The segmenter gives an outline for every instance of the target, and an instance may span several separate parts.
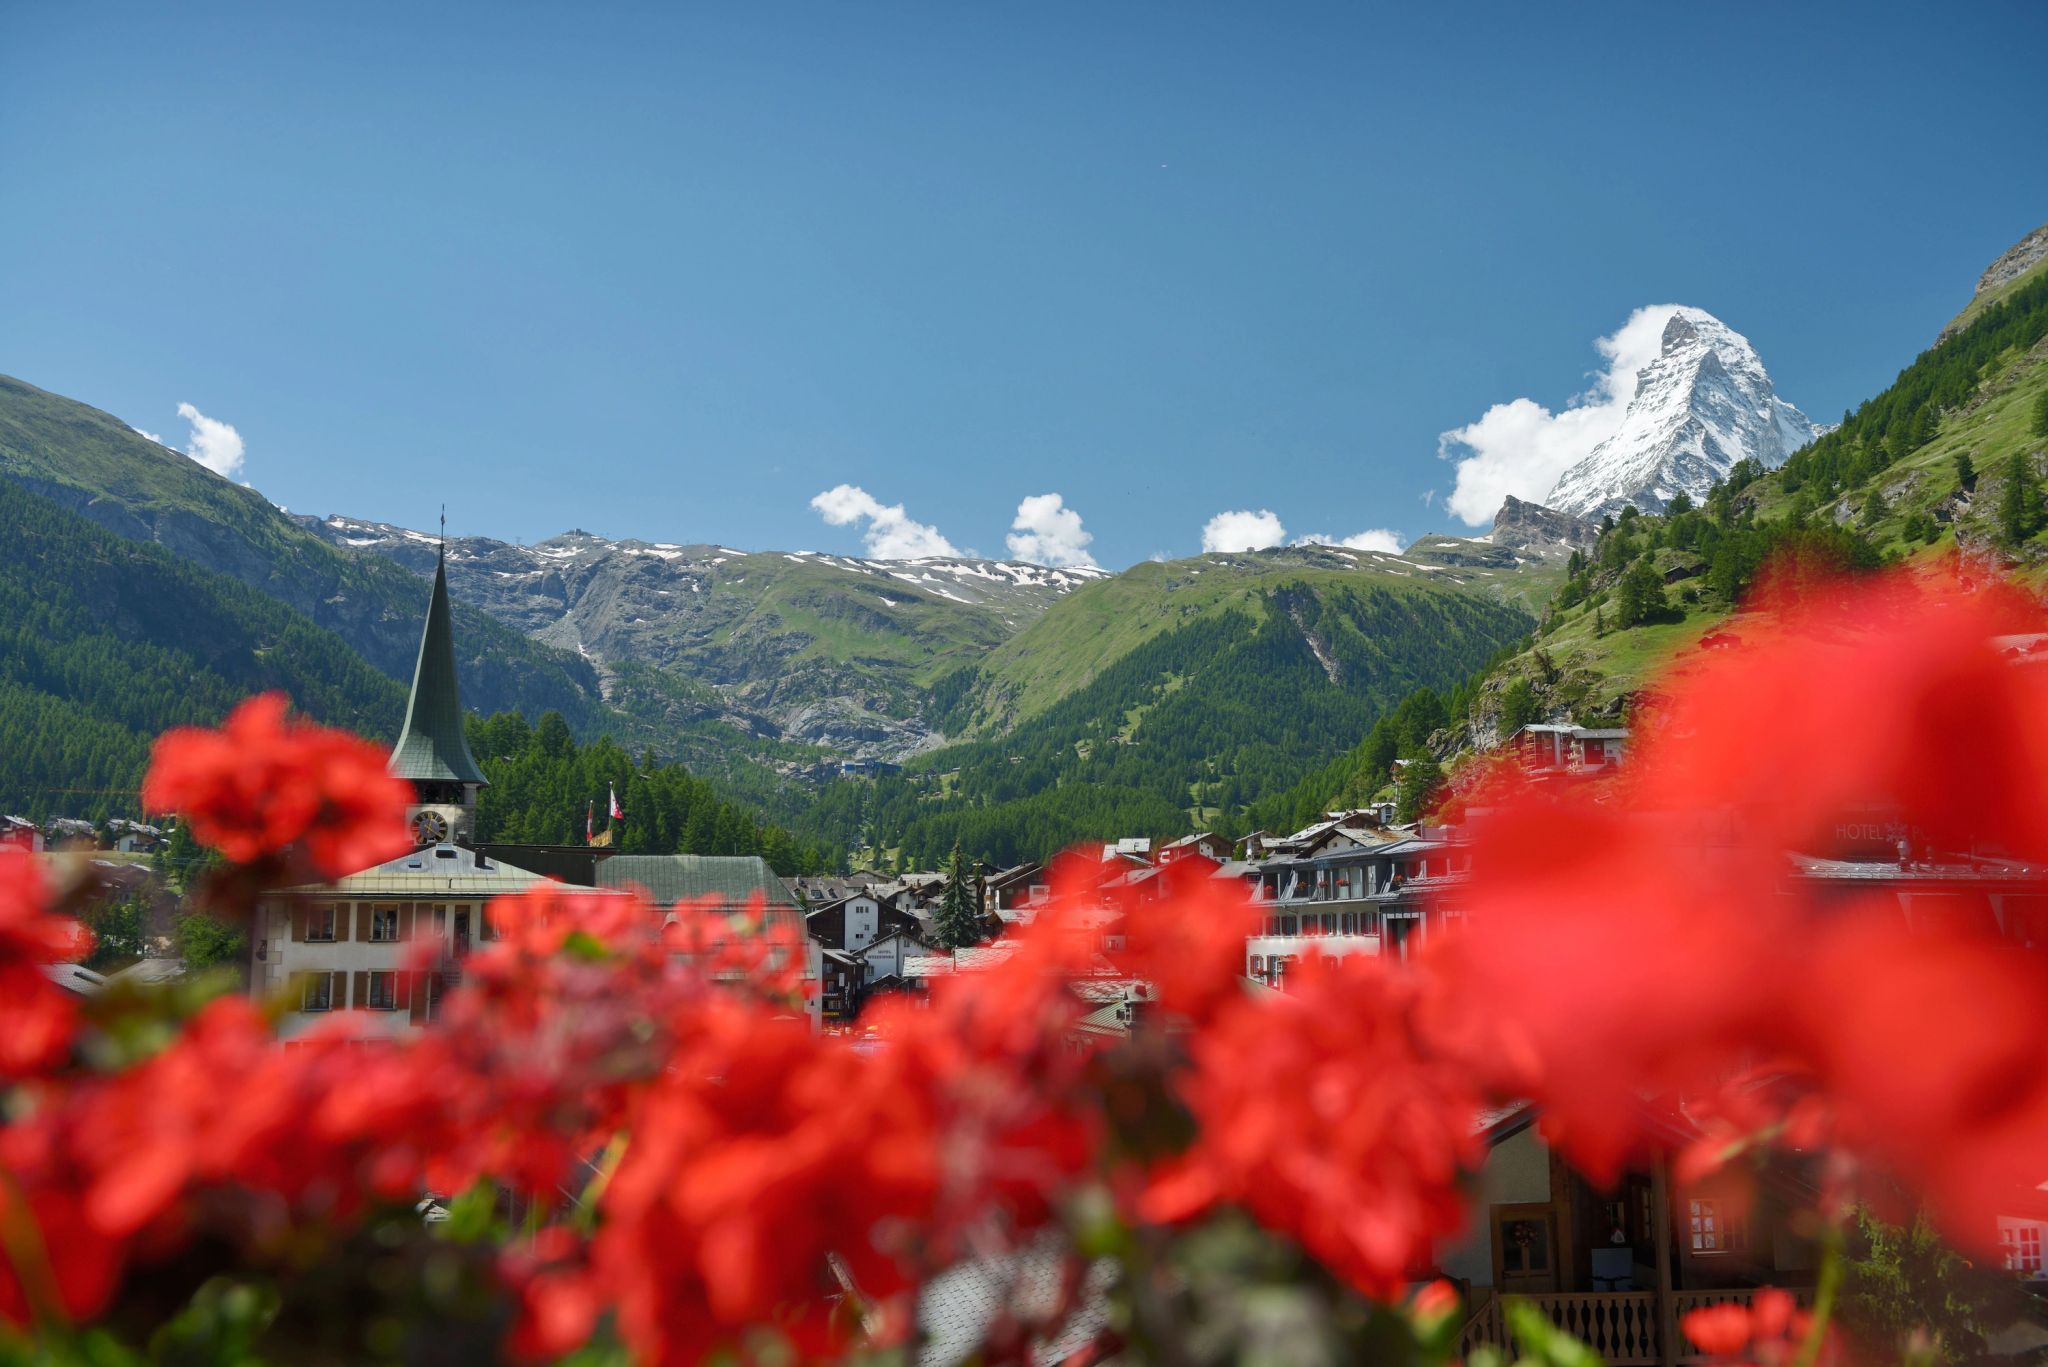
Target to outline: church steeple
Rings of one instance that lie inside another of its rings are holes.
[[[413,781],[415,792],[414,825],[422,844],[470,834],[477,789],[489,784],[467,745],[459,694],[452,631],[452,617],[446,581],[444,540],[437,567],[403,727],[388,765],[393,775]]]

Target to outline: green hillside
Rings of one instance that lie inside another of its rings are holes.
[[[979,738],[1006,731],[1028,721],[1086,687],[1105,671],[1153,640],[1204,621],[1248,611],[1261,622],[1271,615],[1282,587],[1305,589],[1310,596],[1367,588],[1384,590],[1390,601],[1504,604],[1494,620],[1527,622],[1501,589],[1502,572],[1423,566],[1393,556],[1328,547],[1304,546],[1145,563],[1073,592],[982,662],[971,678],[949,683],[962,693],[949,715],[948,734]]]
[[[282,689],[308,716],[369,735],[392,736],[404,711],[404,688],[367,665],[341,638],[246,585],[187,563],[158,545],[123,539],[16,485],[0,481],[0,757],[0,806],[20,815],[139,816],[135,796],[153,738],[171,725],[216,723],[237,701],[259,691]]]
[[[1225,828],[1238,824],[1247,805],[1288,786],[1368,732],[1376,720],[1420,686],[1450,687],[1527,633],[1533,620],[1493,594],[1384,558],[1307,548],[1146,566],[1073,592],[977,669],[947,680],[934,694],[950,732],[978,737],[920,757],[905,776],[876,783],[833,785],[810,816],[822,833],[850,846],[866,844],[927,865],[959,841],[974,853],[999,860],[1042,856],[1073,840],[1114,834],[1175,836],[1195,822]]]
[[[2023,582],[2048,587],[2048,268],[2039,267],[1974,302],[1965,325],[1922,354],[1886,389],[1847,415],[1843,424],[1768,473],[1743,464],[1698,509],[1622,520],[1574,570],[1547,613],[1530,647],[1489,674],[1476,689],[1469,722],[1438,737],[1438,752],[1497,740],[1512,689],[1545,717],[1591,722],[1624,718],[1633,694],[1666,662],[1736,613],[1761,561],[1772,553],[1790,553],[1819,566],[1859,568],[1955,551],[2002,565]]]
[[[143,437],[111,414],[0,375],[0,475],[130,541],[152,542],[203,568],[230,576],[296,610],[342,637],[366,660],[392,679],[410,678],[427,584],[389,561],[343,555],[260,496]],[[582,730],[600,715],[595,671],[574,654],[541,646],[476,609],[457,609],[461,680],[465,701],[478,709],[560,710]]]

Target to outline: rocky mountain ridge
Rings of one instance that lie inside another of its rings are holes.
[[[940,740],[923,719],[922,696],[929,683],[1013,636],[1062,596],[1106,572],[954,557],[882,562],[808,551],[743,551],[717,545],[614,540],[574,529],[531,546],[485,537],[451,537],[447,544],[450,593],[538,641],[576,653],[597,670],[608,699],[636,685],[638,668],[653,667],[709,693],[683,705],[695,717],[713,716],[756,737],[819,747],[841,757],[901,759]],[[295,519],[309,532],[348,552],[392,560],[417,573],[430,573],[440,542],[434,535],[390,524],[332,515]]]
[[[1563,513],[1596,519],[1630,505],[1656,513],[1680,490],[1698,500],[1741,459],[1752,459],[1771,469],[1826,430],[1779,397],[1751,342],[1702,309],[1678,308],[1664,327],[1659,355],[1638,372],[1636,387],[1619,428],[1561,476],[1542,503]]]

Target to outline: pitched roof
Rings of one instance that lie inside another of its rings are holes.
[[[434,895],[490,897],[522,891],[545,880],[541,876],[493,858],[480,858],[476,852],[451,843],[417,849],[329,883],[308,884],[282,890],[294,894],[361,896],[429,896]]]
[[[665,905],[677,901],[716,897],[730,904],[743,905],[759,893],[769,908],[794,908],[795,904],[787,887],[759,856],[621,855],[604,860],[597,867],[597,884],[605,889],[637,885],[645,888],[657,903]]]
[[[445,565],[445,550],[437,567],[405,719],[388,765],[392,773],[407,780],[489,784],[468,747],[460,704]]]

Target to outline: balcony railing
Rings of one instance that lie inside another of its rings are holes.
[[[1659,1296],[1655,1291],[1532,1294],[1522,1297],[1554,1324],[1589,1346],[1610,1367],[1652,1367],[1663,1362],[1694,1363],[1707,1361],[1707,1355],[1685,1338],[1679,1324],[1683,1315],[1694,1309],[1725,1303],[1749,1304],[1757,1292],[1751,1289],[1671,1292],[1668,1314],[1660,1313]],[[1472,1311],[1460,1336],[1456,1357],[1463,1361],[1478,1347],[1493,1346],[1511,1355],[1514,1351],[1500,1296],[1482,1292],[1488,1297]],[[1674,1338],[1674,1351],[1668,1360],[1660,1351],[1665,1324]],[[1803,1307],[1810,1305],[1811,1292],[1794,1288],[1794,1300]]]

